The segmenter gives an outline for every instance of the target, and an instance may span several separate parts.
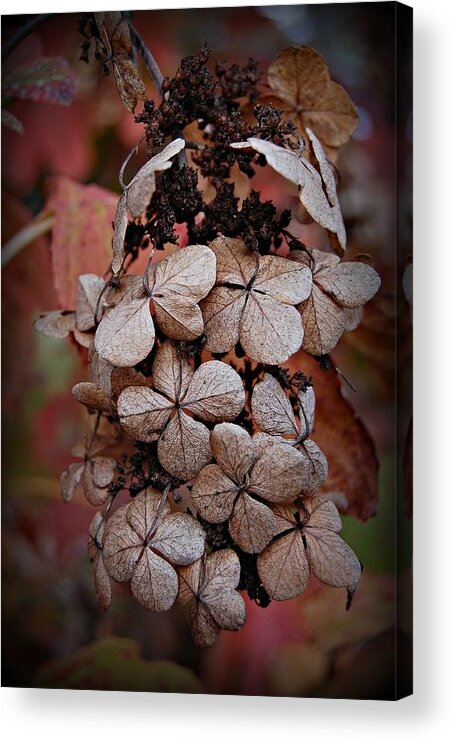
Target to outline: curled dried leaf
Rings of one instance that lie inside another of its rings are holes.
[[[98,29],[107,51],[107,60],[111,64],[115,80],[120,97],[125,107],[130,113],[134,112],[138,100],[144,100],[146,96],[145,87],[139,76],[137,69],[133,61],[133,49],[131,37],[127,20],[122,16],[121,12],[99,12],[94,14]]]

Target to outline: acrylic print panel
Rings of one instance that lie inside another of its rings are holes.
[[[246,695],[394,699],[410,694],[412,685],[411,562],[412,429],[411,424],[411,10],[394,2],[12,16],[3,18],[3,327],[4,517],[3,684],[15,686]]]

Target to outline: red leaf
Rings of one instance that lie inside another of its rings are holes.
[[[316,397],[315,431],[311,437],[320,447],[328,459],[329,477],[324,487],[325,491],[339,491],[345,493],[349,504],[345,512],[365,521],[376,513],[378,494],[378,462],[374,443],[368,431],[350,403],[343,395],[339,376],[334,369],[322,370],[317,360],[302,351],[296,356],[299,366],[307,376],[312,376]]]
[[[79,275],[85,273],[96,273],[103,276],[110,264],[112,255],[112,223],[118,198],[115,194],[96,185],[82,185],[64,177],[55,177],[50,180],[50,196],[45,207],[45,211],[52,210],[55,214],[55,222],[52,233],[51,250],[54,286],[62,309],[75,309],[78,280]]]
[[[69,63],[63,57],[42,57],[39,59],[22,65],[6,73],[2,85],[2,95],[9,97],[40,102],[46,102],[66,106],[70,105],[74,99],[76,91],[76,75]]]

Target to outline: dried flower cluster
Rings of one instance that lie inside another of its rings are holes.
[[[129,583],[133,596],[149,611],[166,611],[178,600],[188,606],[192,637],[199,646],[211,646],[221,629],[240,630],[246,615],[241,589],[262,604],[294,597],[305,590],[310,573],[329,585],[345,588],[351,597],[359,582],[361,569],[357,557],[339,535],[341,520],[329,494],[320,494],[328,475],[329,461],[311,438],[315,423],[316,391],[301,369],[299,385],[282,384],[287,372],[279,367],[302,348],[316,357],[332,352],[343,332],[361,320],[361,308],[378,290],[380,278],[367,263],[342,260],[335,254],[306,247],[286,231],[292,216],[288,210],[281,215],[254,190],[241,204],[228,177],[235,163],[252,178],[255,166],[268,166],[294,184],[309,217],[328,231],[334,249],[342,256],[347,245],[333,170],[324,148],[338,147],[352,132],[357,114],[346,92],[331,80],[323,59],[305,47],[286,50],[269,67],[271,92],[287,104],[287,113],[269,104],[254,107],[255,123],[251,123],[251,102],[259,98],[259,69],[252,61],[245,67],[217,64],[215,76],[207,69],[208,50],[183,61],[174,80],[164,80],[162,103],[157,107],[148,100],[137,120],[144,122],[151,158],[132,179],[122,190],[114,226],[112,263],[106,280],[94,274],[80,276],[77,304],[73,312],[49,312],[36,321],[36,328],[58,339],[71,334],[88,357],[89,378],[73,387],[74,398],[87,407],[92,423],[88,436],[72,450],[77,460],[61,475],[62,497],[68,502],[82,483],[86,499],[98,509],[89,528],[89,551],[100,608],[107,609],[111,601],[111,580]],[[106,48],[105,63],[112,65],[120,95],[132,111],[143,92],[132,69],[128,21],[118,13],[94,16],[98,49]],[[128,272],[140,248],[151,246],[148,265],[142,276]],[[184,223],[190,245],[175,249],[174,224]],[[209,202],[198,188],[197,167],[216,191]],[[180,159],[192,155],[191,167]],[[190,140],[186,127],[191,127],[195,142]],[[156,252],[167,245],[165,258]]]

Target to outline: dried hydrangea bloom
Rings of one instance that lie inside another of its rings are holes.
[[[134,294],[128,293],[101,321],[95,334],[95,347],[100,356],[115,366],[123,367],[134,366],[146,357],[154,346],[155,332],[154,324],[150,309],[150,300],[153,304],[154,317],[160,328],[170,339],[191,340],[200,336],[204,329],[202,315],[198,304],[209,292],[215,283],[216,261],[214,254],[206,245],[191,245],[175,252],[155,265],[149,266],[146,275],[147,288],[139,286]]]
[[[303,346],[304,350],[313,355],[323,355],[331,352],[337,344],[344,330],[351,326],[351,318],[350,311],[361,307],[373,297],[379,289],[381,281],[376,271],[367,264],[357,261],[340,261],[336,255],[308,247],[307,251],[293,251],[292,259],[311,268],[313,279],[311,295],[299,306],[305,331]]]
[[[109,497],[109,486],[114,479],[116,460],[109,456],[102,455],[109,443],[100,439],[88,451],[86,447],[86,441],[76,444],[71,452],[74,457],[82,459],[79,463],[72,463],[62,474],[60,480],[62,500],[69,503],[83,479],[83,487],[85,496],[89,503],[97,507],[103,504]]]
[[[237,555],[231,549],[224,549],[212,553],[188,566],[179,569],[179,591],[178,598],[181,603],[189,605],[189,613],[191,633],[195,643],[201,647],[209,647],[216,641],[221,629],[237,631],[244,625],[246,614],[244,601],[237,589],[240,577],[240,563]]]
[[[194,372],[187,358],[180,353],[175,343],[167,340],[157,351],[152,371],[153,388],[138,386],[128,388],[121,392],[117,405],[121,426],[134,439],[142,441],[158,441],[157,453],[160,463],[171,475],[185,481],[193,478],[212,457],[209,441],[209,431],[205,424],[191,417],[189,412],[206,422],[235,419],[244,406],[245,394],[241,378],[228,364],[218,361],[205,362]]]
[[[268,69],[268,84],[278,99],[276,103],[277,107],[285,112],[290,120],[297,124],[302,134],[308,126],[330,151],[347,142],[357,127],[359,116],[349,96],[342,86],[331,79],[329,68],[323,57],[310,47],[305,46],[297,47],[293,46],[285,49],[276,56]]]
[[[301,491],[307,494],[312,493],[321,487],[327,479],[328,473],[328,464],[326,458],[320,449],[308,436],[313,432],[315,412],[315,393],[313,387],[309,386],[305,389],[299,390],[297,396],[299,415],[295,418],[292,406],[283,389],[275,378],[266,373],[262,381],[257,384],[254,388],[251,401],[251,406],[253,418],[260,430],[293,446],[303,456],[305,464],[305,476],[301,483]]]
[[[273,507],[277,525],[275,538],[257,558],[257,567],[260,578],[270,597],[275,600],[285,600],[293,598],[303,592],[311,572],[322,582],[333,587],[345,587],[351,596],[355,591],[361,578],[361,565],[353,551],[338,534],[343,526],[334,502],[326,499],[314,498],[304,502],[304,506],[300,509]]]
[[[228,352],[239,341],[247,354],[256,361],[275,364],[286,360],[301,347],[303,331],[294,306],[299,303],[298,297],[308,297],[311,289],[310,274],[306,271],[295,271],[292,267],[292,262],[285,258],[268,255],[264,256],[254,255],[241,240],[221,236],[209,244],[216,257],[216,285],[201,304],[207,339],[206,348],[213,352]]]
[[[88,541],[88,555],[90,560],[93,564],[94,578],[96,594],[99,606],[104,611],[109,608],[111,601],[111,581],[106,569],[103,557],[103,542],[105,526],[105,522],[102,514],[99,510],[92,520],[89,528]]]
[[[223,423],[216,426],[210,436],[211,447],[216,463],[205,466],[195,480],[191,494],[191,500],[202,518],[211,523],[229,522],[229,532],[236,544],[245,552],[258,553],[269,543],[275,532],[276,520],[270,506],[274,503],[291,502],[301,491],[301,483],[305,476],[305,463],[300,453],[289,446],[266,437],[251,438],[245,429],[230,423]]]
[[[149,487],[138,495],[132,502],[119,508],[106,523],[103,551],[105,565],[110,577],[119,582],[130,582],[132,593],[139,603],[149,610],[155,612],[167,611],[174,603],[178,592],[178,577],[174,566],[188,565],[201,557],[205,547],[205,532],[198,522],[189,514],[178,512],[172,512],[166,494]]]
[[[305,129],[309,148],[318,165],[318,169],[307,159],[298,153],[264,140],[252,137],[245,142],[233,143],[231,147],[239,149],[250,147],[266,157],[267,164],[298,187],[300,200],[310,217],[318,224],[329,231],[341,253],[346,250],[346,233],[337,193],[336,181],[331,166],[326,158],[323,148],[315,135],[310,129]]]

